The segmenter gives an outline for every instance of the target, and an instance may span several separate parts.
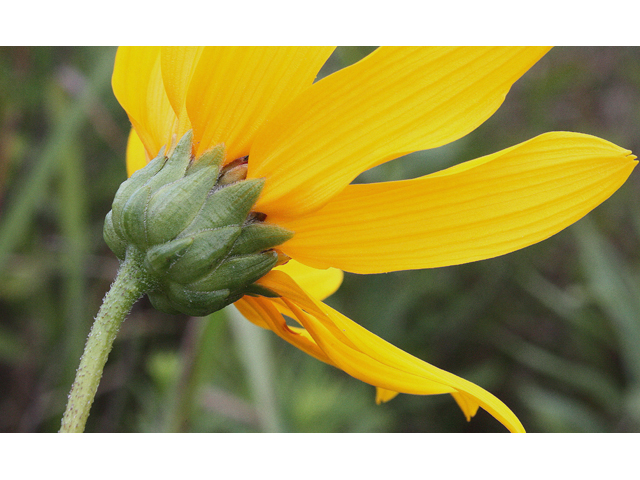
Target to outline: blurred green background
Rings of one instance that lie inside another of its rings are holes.
[[[420,358],[483,386],[501,398],[531,432],[640,432],[640,174],[636,170],[620,191],[580,222],[541,244],[495,259],[449,268],[368,276],[346,275],[343,287],[327,302],[385,339]],[[111,92],[110,77],[116,48],[98,47],[0,47],[0,432],[56,432],[90,324],[117,269],[117,261],[102,240],[102,223],[118,185],[125,179],[124,151],[130,123]],[[222,432],[290,431],[299,432],[504,432],[504,428],[483,410],[468,424],[451,396],[399,396],[388,404],[375,406],[375,389],[315,360],[226,310],[202,319],[156,313],[145,298],[137,303],[115,342],[86,431],[114,432],[207,431]],[[500,110],[479,129],[453,144],[427,152],[419,152],[364,173],[359,180],[374,181],[415,177],[510,146],[549,130],[571,130],[596,135],[640,153],[640,48],[555,48],[516,83]],[[320,73],[324,76],[367,55],[371,47],[339,48]]]

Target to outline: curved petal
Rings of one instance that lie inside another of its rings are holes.
[[[202,52],[205,47],[190,47],[169,46],[161,48],[161,69],[164,86],[168,99],[174,112],[178,118],[178,125],[176,129],[177,138],[181,138],[191,127],[186,108],[186,99],[189,86],[194,72]]]
[[[131,129],[128,139],[126,154],[126,161],[127,175],[129,177],[136,171],[146,166],[149,161],[145,151],[145,148],[137,134],[135,129]]]
[[[273,304],[271,300],[264,298],[245,297],[234,304],[245,317],[257,325],[271,330],[285,340],[301,350],[319,360],[334,366],[334,364],[318,346],[311,336],[303,329],[291,327],[287,325],[282,315]]]
[[[233,304],[244,317],[252,323],[264,329],[270,329],[269,323],[264,320],[265,315],[260,308],[257,308],[254,297],[248,296],[244,296]]]
[[[322,269],[317,269],[309,267],[294,260],[291,260],[284,265],[277,266],[274,270],[284,272],[306,291],[310,293],[315,298],[324,299],[331,295],[338,289],[342,282],[343,278],[343,271],[334,268]],[[272,329],[273,321],[265,322],[265,307],[259,307],[251,297],[246,296],[235,302],[235,305],[242,314],[251,322],[263,328]],[[292,335],[296,341],[286,340],[297,346],[296,342],[301,333],[293,330],[282,327],[278,327],[275,331],[281,336],[286,335]],[[277,306],[278,310],[287,314],[289,310],[279,303]]]
[[[165,91],[161,73],[160,52],[160,47],[119,47],[116,56],[112,82],[113,91],[120,104],[124,108],[146,149],[149,158],[154,158],[162,147],[170,142],[177,118],[172,109]]]
[[[278,224],[295,232],[293,238],[279,247],[284,253],[306,264],[319,268],[330,266],[357,273],[373,273],[454,265],[494,257],[528,246],[551,236],[579,219],[606,199],[622,185],[637,163],[629,151],[596,137],[574,133],[554,132],[545,134],[500,152],[468,162],[434,174],[412,180],[364,185],[350,185],[321,210],[297,219],[274,219]]]
[[[318,346],[333,364],[356,378],[382,389],[378,391],[378,398],[390,396],[395,392],[401,392],[422,395],[448,393],[452,394],[468,419],[475,414],[480,405],[513,432],[524,432],[523,427],[515,415],[496,397],[474,384],[420,360],[386,342],[336,311],[309,296],[282,272],[272,271],[258,282],[282,295],[282,299]],[[284,287],[286,294],[277,289]],[[295,293],[292,299],[291,292]]]
[[[386,403],[387,402],[391,400],[397,396],[399,392],[396,392],[379,387],[377,387],[376,390],[376,404]]]
[[[381,47],[363,60],[323,79],[296,98],[259,132],[251,149],[248,175],[252,178],[266,177],[267,181],[258,204],[259,211],[280,216],[297,216],[318,208],[340,191],[364,170],[407,153],[439,146],[460,138],[484,122],[502,103],[512,84],[530,68],[549,49],[523,47]]]
[[[224,143],[227,150],[227,159],[232,160],[247,155],[257,129],[267,120],[303,90],[311,85],[321,67],[333,51],[334,47],[206,47],[201,55],[192,77],[186,101],[188,114],[194,131],[194,142],[199,143],[197,154],[204,152],[211,146]]]
[[[344,275],[342,271],[334,268],[322,269],[317,269],[309,267],[294,260],[291,260],[285,264],[277,267],[274,270],[279,270],[288,274],[295,282],[312,296],[321,300],[325,299],[337,291],[343,280]]]

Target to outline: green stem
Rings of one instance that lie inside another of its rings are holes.
[[[87,340],[76,376],[69,395],[66,410],[63,416],[60,433],[83,432],[106,362],[116,336],[121,325],[134,304],[149,287],[149,280],[140,267],[138,255],[134,251],[130,250],[121,266],[114,282],[104,299]]]

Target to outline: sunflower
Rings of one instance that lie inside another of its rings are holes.
[[[359,62],[313,83],[318,72],[334,48],[312,47],[121,47],[118,51],[112,80],[114,92],[133,125],[127,150],[127,168],[130,175],[157,157],[165,158],[180,148],[178,139],[187,139],[192,166],[219,151],[221,171],[234,182],[260,181],[259,196],[251,202],[251,220],[292,233],[280,244],[269,248],[274,261],[239,298],[230,299],[250,322],[272,331],[301,350],[377,388],[376,402],[388,401],[400,392],[421,395],[450,393],[469,420],[482,407],[513,432],[525,431],[516,416],[497,398],[480,387],[418,359],[388,343],[322,302],[341,285],[343,271],[364,274],[455,265],[502,255],[548,238],[588,213],[622,185],[636,164],[630,152],[597,137],[569,132],[547,133],[512,147],[433,174],[409,180],[367,184],[351,183],[363,171],[411,152],[443,146],[471,132],[497,110],[513,83],[549,50],[543,47],[381,47]]]

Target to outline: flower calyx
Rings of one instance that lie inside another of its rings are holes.
[[[170,156],[165,156],[163,151],[144,168],[136,172],[121,185],[115,196],[111,211],[105,217],[104,240],[120,260],[131,255],[140,259],[139,264],[147,276],[150,287],[147,293],[154,307],[163,312],[203,316],[218,310],[246,295],[278,296],[255,282],[278,264],[278,253],[272,249],[294,236],[292,231],[265,222],[265,214],[251,211],[262,190],[265,179],[246,179],[247,158],[238,159],[223,167],[224,145],[217,145],[194,160],[192,153],[192,132],[188,131],[181,139]]]

